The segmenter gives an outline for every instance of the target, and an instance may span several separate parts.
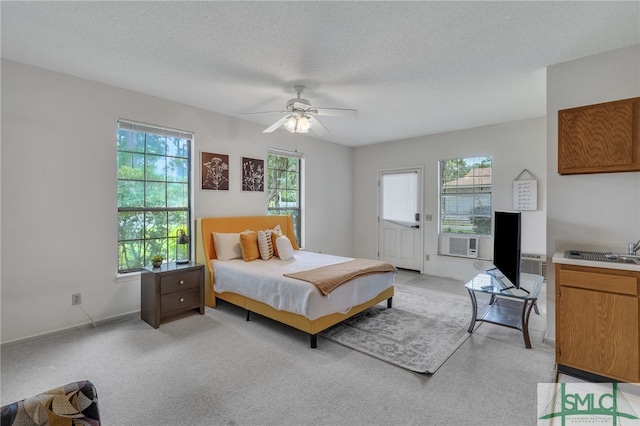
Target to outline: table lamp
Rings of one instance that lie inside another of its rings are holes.
[[[189,247],[190,239],[182,229],[177,229],[176,252],[176,264],[186,264],[190,262],[189,257]]]

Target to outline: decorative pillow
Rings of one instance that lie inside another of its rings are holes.
[[[246,230],[240,234],[240,242],[242,257],[245,262],[253,261],[259,258],[260,254],[258,248],[258,235],[256,231]]]
[[[280,225],[276,225],[271,231],[272,246],[274,251],[273,256],[278,257],[279,257],[278,250],[276,244],[276,239],[279,237],[283,236],[283,234],[281,230]]]
[[[240,244],[240,233],[221,233],[213,232],[214,244],[218,260],[228,260],[242,258],[242,254]]]
[[[276,239],[276,244],[280,259],[284,261],[288,260],[294,257],[294,250],[290,241],[286,236],[281,236]]]
[[[100,421],[97,392],[95,386],[89,380],[70,383],[10,404],[0,407],[2,425],[22,426],[27,425],[70,425],[75,424],[100,426]]]
[[[273,244],[271,237],[272,230],[268,229],[266,230],[262,230],[258,231],[258,246],[260,257],[264,260],[268,260],[273,257],[274,253]]]

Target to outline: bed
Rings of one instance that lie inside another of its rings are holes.
[[[340,285],[325,296],[312,284],[301,279],[286,277],[282,274],[303,274],[309,270],[339,263],[346,266],[352,258],[300,251],[294,235],[291,216],[241,216],[237,217],[220,217],[198,218],[196,222],[196,261],[205,265],[205,304],[214,309],[219,299],[246,309],[248,321],[251,311],[290,326],[309,334],[311,347],[316,349],[318,333],[385,300],[390,309],[394,292],[393,286],[395,271],[370,273],[359,275]],[[259,259],[247,262],[242,259],[218,260],[213,235],[236,233],[251,230],[275,229],[277,225],[290,242],[295,258],[285,261],[277,258],[268,260]]]

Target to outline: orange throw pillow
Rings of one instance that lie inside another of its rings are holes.
[[[258,259],[260,256],[258,245],[258,235],[256,231],[245,230],[247,231],[240,233],[240,243],[243,260],[246,262],[252,261]]]
[[[273,256],[275,257],[279,257],[279,256],[276,244],[276,239],[279,237],[283,236],[283,234],[281,230],[280,225],[276,225],[271,231],[271,235],[273,250],[274,251]]]

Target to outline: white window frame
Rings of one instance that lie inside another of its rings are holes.
[[[438,229],[440,235],[473,235],[490,236],[492,227],[492,174],[493,160],[491,155],[482,155],[484,156],[462,157],[439,161],[439,190]],[[452,162],[458,163],[464,161],[469,170],[457,172],[455,178],[445,178],[445,167],[447,163]],[[489,167],[472,167],[479,164],[483,161],[489,161]],[[483,201],[488,199],[488,205],[483,205]],[[474,224],[475,218],[480,219]],[[450,206],[446,205],[448,199]]]
[[[304,234],[304,217],[303,213],[304,195],[303,189],[304,187],[304,157],[302,153],[295,151],[289,151],[276,148],[268,148],[268,154],[266,171],[267,175],[266,183],[267,189],[267,210],[269,215],[291,214],[293,222],[295,236],[300,247],[304,246],[303,242]],[[296,205],[292,206],[291,205],[271,206],[272,202],[272,192],[280,189],[278,188],[272,188],[273,183],[270,180],[271,172],[269,157],[274,155],[277,156],[293,158],[297,159],[297,173],[298,177],[297,181],[296,198]]]
[[[194,229],[193,222],[194,196],[194,151],[195,137],[194,132],[172,129],[166,127],[137,122],[119,118],[117,125],[117,130],[129,130],[140,133],[146,133],[187,140],[187,157],[179,156],[173,156],[166,152],[160,157],[171,158],[186,158],[187,170],[187,206],[168,206],[153,208],[146,206],[133,208],[120,207],[118,200],[118,217],[121,212],[132,211],[145,212],[158,211],[182,211],[187,213],[186,221],[182,227],[188,236],[191,236]],[[118,272],[117,277],[123,277],[139,271],[150,264],[148,257],[154,254],[161,254],[168,261],[174,261],[177,254],[175,250],[177,237],[168,223],[166,237],[159,238],[166,240],[166,247],[162,253],[147,253],[145,247],[143,265],[138,268],[121,269],[120,258],[121,243],[127,239],[121,239],[119,218],[118,220]],[[193,257],[193,244],[194,238],[190,238],[187,248],[189,259]],[[145,245],[147,241],[152,239],[145,234],[143,238],[138,239]],[[164,183],[184,183],[184,181],[177,181],[165,180]],[[122,151],[118,147],[117,152],[117,163]],[[122,179],[117,175],[118,185]],[[118,278],[118,282],[123,281]]]

